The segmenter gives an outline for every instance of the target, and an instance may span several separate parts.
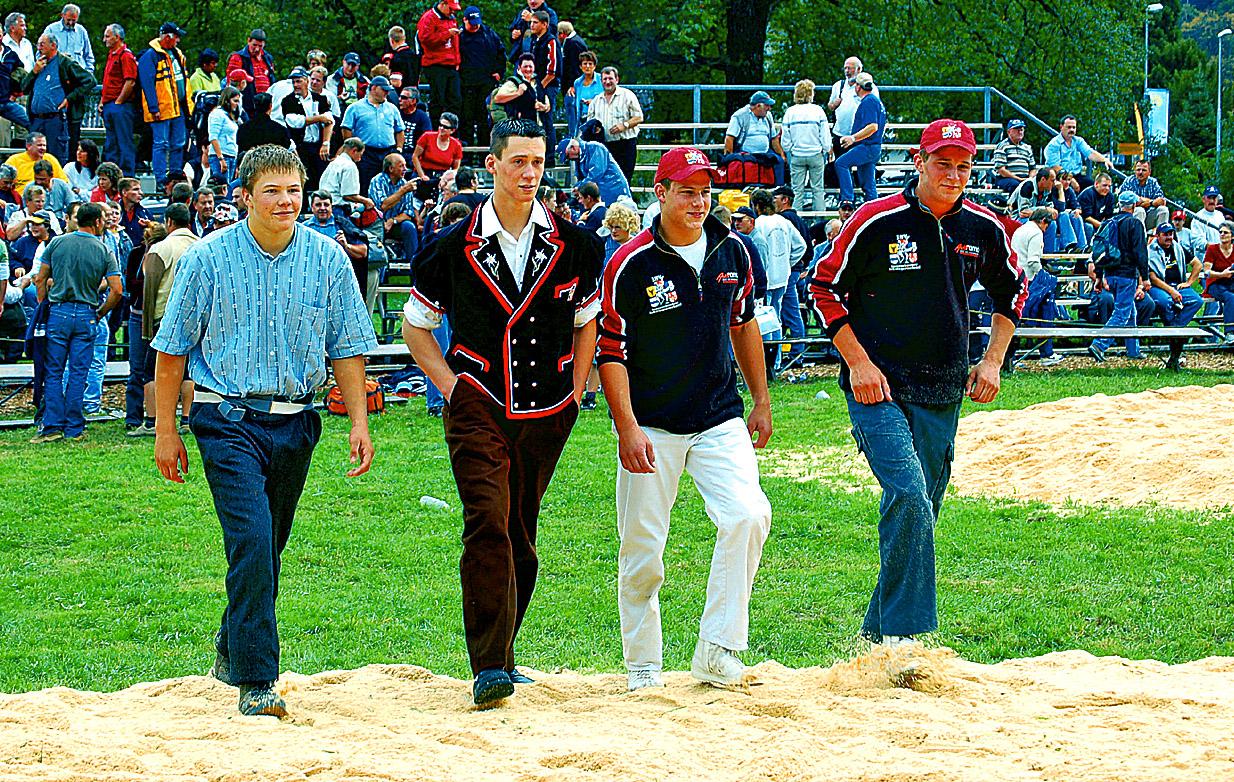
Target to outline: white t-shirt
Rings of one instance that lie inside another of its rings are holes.
[[[1011,238],[1011,248],[1015,252],[1020,266],[1025,272],[1027,279],[1031,281],[1042,268],[1042,256],[1044,249],[1044,239],[1042,231],[1037,224],[1030,221],[1015,230]]]
[[[331,161],[322,174],[319,187],[333,196],[333,204],[354,210],[360,209],[360,205],[344,201],[345,196],[360,194],[360,182],[358,168],[355,162],[344,152],[340,151],[335,159]]]
[[[703,232],[697,241],[685,246],[670,245],[695,271],[696,273],[700,273],[704,264],[706,253],[706,236]]]
[[[840,104],[835,108],[835,117],[834,132],[840,136],[850,135],[853,131],[853,123],[859,101],[856,95],[856,89],[854,84],[849,83],[847,79],[842,79],[834,84],[831,92],[830,101],[840,100]],[[874,96],[879,96],[879,91],[876,85],[873,90]]]

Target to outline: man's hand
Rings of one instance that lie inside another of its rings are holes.
[[[848,135],[840,137],[840,145],[845,148],[852,146],[855,141],[853,135]]]
[[[622,467],[632,474],[650,474],[655,472],[655,462],[654,449],[648,437],[636,424],[627,429],[619,432],[619,456]]]
[[[329,159],[329,142],[323,142],[320,147],[319,152],[319,157],[324,161]]]
[[[748,418],[747,427],[748,431],[753,438],[757,434],[753,444],[756,449],[764,448],[770,439],[773,429],[770,402],[754,405]]]
[[[1175,304],[1181,304],[1183,297],[1181,293],[1177,288],[1173,287],[1169,287],[1167,290],[1171,298]]]
[[[346,472],[346,477],[352,478],[366,473],[370,468],[375,452],[368,428],[366,424],[362,426],[352,426],[349,435],[350,454],[349,459],[350,463],[358,465]]]
[[[516,28],[511,31],[511,36],[512,40],[516,40],[520,39],[522,35],[522,31]]]
[[[58,106],[58,110],[62,111],[66,109],[68,105],[67,99],[64,99]]]
[[[188,455],[182,439],[174,429],[169,432],[156,434],[154,456],[157,467],[165,479],[177,483],[184,483],[183,475],[188,475]]]
[[[571,85],[566,92],[567,96],[571,97],[575,97],[576,93],[575,88]]]
[[[334,238],[342,245],[346,246],[346,238],[344,233],[342,230],[338,230]]]
[[[855,399],[862,404],[875,404],[887,401],[893,401],[888,381],[883,373],[870,360],[850,367],[850,381]]]
[[[1001,382],[999,365],[989,359],[984,359],[970,370],[966,387],[966,394],[975,402],[983,404],[993,401],[999,390]]]

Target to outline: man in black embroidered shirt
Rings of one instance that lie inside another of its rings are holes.
[[[536,532],[540,503],[578,412],[578,403],[594,356],[603,245],[597,236],[553,216],[535,200],[547,150],[542,127],[534,121],[504,120],[495,124],[485,168],[494,176],[494,194],[467,218],[445,229],[413,261],[414,286],[404,313],[403,336],[416,361],[445,396],[445,435],[464,513],[463,553],[460,565],[465,633],[474,680],[473,699],[478,706],[512,695],[515,684],[531,682],[515,668],[514,641],[530,601],[537,574]],[[453,332],[445,356],[431,332],[447,318]]]

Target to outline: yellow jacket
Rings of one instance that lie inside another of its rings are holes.
[[[183,108],[176,81],[174,63],[179,63],[181,76],[185,81],[186,92],[190,91],[185,57],[179,49],[165,50],[157,38],[150,41],[149,47],[138,60],[138,79],[145,122],[161,121],[183,117]],[[190,96],[186,94],[184,98],[188,100]]]

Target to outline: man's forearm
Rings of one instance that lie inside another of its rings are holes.
[[[136,80],[129,80],[124,83],[115,102],[118,105],[127,103],[131,97],[136,85]]]
[[[993,362],[1001,366],[1015,330],[1015,324],[1007,317],[998,313],[993,313],[991,320],[991,329],[988,346],[983,360]]]
[[[599,372],[606,403],[612,416],[615,428],[619,434],[638,426],[632,407],[628,373],[626,366],[616,362],[609,362],[600,365]]]
[[[574,357],[573,368],[573,383],[575,398],[580,399],[585,387],[594,359],[597,336],[597,321],[593,319],[583,326],[575,328],[573,336]]]
[[[365,384],[364,357],[360,355],[341,359],[335,359],[331,361],[336,382],[340,389],[352,427],[368,430],[368,416]]]
[[[160,351],[157,354],[155,372],[155,399],[156,429],[168,434],[175,434],[177,429],[176,408],[184,376],[186,356],[166,354]]]
[[[757,321],[753,319],[739,326],[729,330],[735,357],[755,405],[770,404],[763,345]]]
[[[458,378],[446,362],[440,346],[430,330],[408,324],[405,320],[402,326],[403,338],[417,365],[440,390],[448,400]]]

